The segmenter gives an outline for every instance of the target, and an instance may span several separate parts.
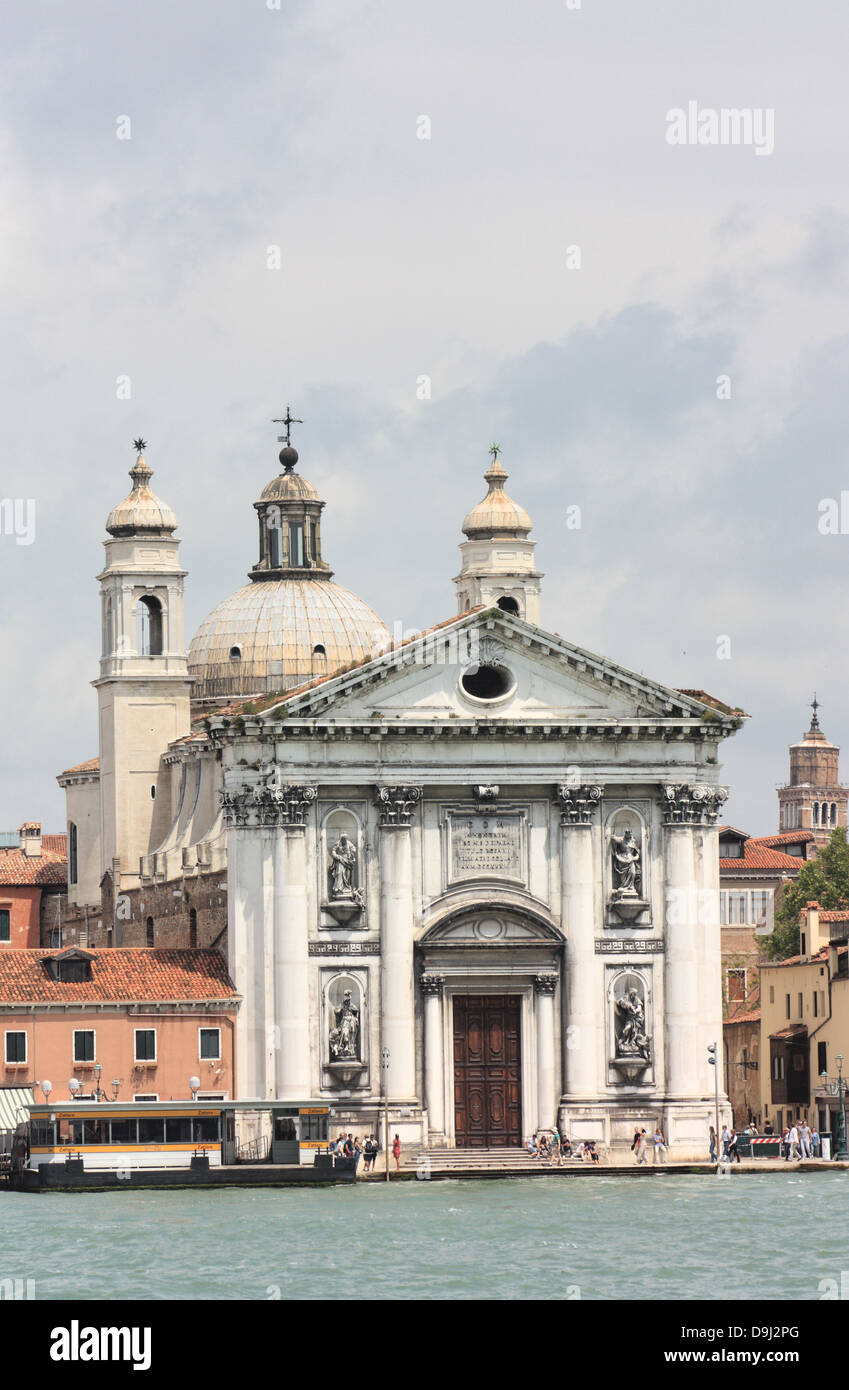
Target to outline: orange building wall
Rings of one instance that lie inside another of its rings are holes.
[[[36,1085],[47,1078],[53,1083],[52,1102],[69,1098],[67,1081],[75,1075],[82,1084],[82,1095],[96,1089],[93,1064],[73,1063],[73,1031],[92,1028],[95,1032],[95,1060],[102,1064],[100,1087],[110,1101],[113,1097],[112,1079],[122,1080],[117,1099],[126,1103],[137,1093],[157,1095],[161,1100],[190,1098],[189,1077],[198,1076],[201,1092],[223,1092],[229,1099],[234,1097],[234,1015],[223,1010],[176,1015],[172,1012],[139,1011],[132,1014],[83,1008],[56,1013],[0,1010],[0,1031],[3,1035],[0,1057],[0,1077],[3,1085]],[[155,1029],[157,1063],[134,1062],[134,1030]],[[213,1062],[199,1059],[199,1028],[218,1027],[221,1033],[221,1060]],[[27,1062],[11,1065],[6,1063],[5,1032],[24,1030],[27,1034]],[[34,1098],[44,1100],[40,1090]]]
[[[41,888],[36,886],[22,886],[4,884],[0,886],[0,909],[10,910],[10,943],[0,943],[0,949],[17,948],[26,948],[37,949],[40,945],[40,916]]]

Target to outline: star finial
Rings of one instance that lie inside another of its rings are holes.
[[[278,436],[278,442],[283,443],[289,448],[291,444],[290,435],[291,425],[294,423],[302,423],[304,422],[296,417],[292,417],[290,411],[290,407],[287,403],[287,408],[285,417],[273,419],[271,423],[280,423],[285,426],[285,435]]]
[[[141,455],[147,446],[147,442],[142,437],[138,437],[133,442],[133,446],[138,454]]]

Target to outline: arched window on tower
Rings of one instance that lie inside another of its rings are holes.
[[[812,808],[812,826],[819,826],[819,803],[813,803]]]
[[[163,630],[162,609],[158,599],[152,596],[144,596],[139,601],[136,608],[136,647],[139,655],[148,656],[160,656],[163,651]]]
[[[508,595],[500,597],[497,602],[497,606],[504,611],[515,615],[519,615],[519,605],[517,601],[514,597]]]
[[[272,526],[269,531],[270,549],[270,564],[271,568],[276,569],[282,567],[282,529],[278,526]]]
[[[76,885],[78,881],[78,850],[77,827],[75,823],[69,821],[68,832],[68,879],[69,885]]]
[[[313,647],[312,654],[312,674],[316,677],[326,674],[327,668],[327,662],[326,649],[323,644],[317,644]]]
[[[838,823],[837,804],[832,802],[831,807],[831,823],[832,827],[836,827]]]

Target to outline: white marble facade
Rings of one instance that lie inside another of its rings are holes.
[[[461,616],[433,634],[240,719],[209,718],[210,743],[221,750],[228,869],[230,970],[244,1001],[236,1024],[239,1097],[329,1098],[346,1127],[375,1132],[385,1083],[393,1128],[408,1142],[455,1143],[454,1003],[459,997],[508,996],[519,1008],[520,1136],[558,1121],[568,1134],[628,1146],[635,1125],[662,1123],[674,1154],[703,1156],[715,1101],[707,1045],[722,1040],[716,819],[726,792],[717,785],[719,743],[740,724],[735,712],[710,700],[668,689],[572,646],[515,615],[493,608]]]

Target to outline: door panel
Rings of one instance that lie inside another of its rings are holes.
[[[495,995],[491,996],[455,996],[453,1006],[454,1028],[453,1046],[455,1099],[455,1135],[457,1145],[467,1147],[521,1146],[521,1024],[520,999],[516,996]]]

